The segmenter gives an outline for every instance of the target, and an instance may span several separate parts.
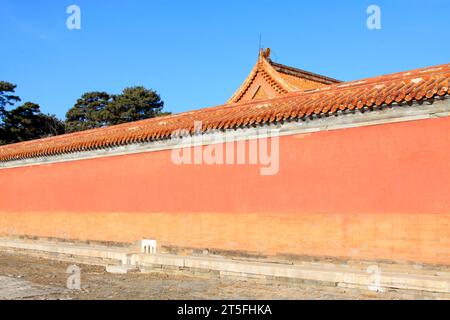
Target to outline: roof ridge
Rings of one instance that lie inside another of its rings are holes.
[[[294,73],[298,73],[320,79],[325,80],[328,82],[341,82],[343,81],[337,79],[319,74],[295,67],[290,66],[275,62],[269,58],[268,61],[272,66],[276,68],[280,68],[280,70],[275,69],[279,72],[298,77],[299,76]],[[282,69],[286,69],[293,72],[294,74],[288,72],[287,71]]]
[[[387,78],[386,80],[391,80],[403,78],[410,78],[417,75],[424,74],[428,72],[435,72],[438,70],[442,71],[434,74],[445,73],[450,71],[450,64],[442,64],[433,66],[426,67],[404,71],[379,75],[374,76],[355,80],[347,81],[340,83],[331,85],[336,87],[345,86],[349,86],[354,84],[357,85],[364,83],[373,83],[379,80],[383,81]]]

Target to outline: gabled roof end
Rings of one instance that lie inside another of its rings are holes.
[[[278,63],[272,61],[270,57],[271,52],[270,48],[260,48],[257,62],[250,73],[238,89],[228,101],[228,103],[235,103],[264,98],[271,98],[286,93],[314,89],[324,86],[341,82],[335,79],[285,65]]]

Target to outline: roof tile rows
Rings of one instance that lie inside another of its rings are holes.
[[[108,127],[19,143],[0,147],[0,161],[4,162],[14,160],[104,148],[170,138],[174,131],[182,129],[189,130],[192,134],[195,130],[194,121],[202,121],[202,131],[213,129],[228,129],[295,119],[304,119],[313,115],[334,115],[337,111],[352,110],[412,101],[419,101],[431,98],[450,94],[450,63],[438,66],[360,80],[329,85],[313,90],[293,92],[275,98],[244,103],[227,104],[220,106],[139,121]]]

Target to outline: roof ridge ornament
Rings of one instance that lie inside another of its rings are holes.
[[[262,57],[266,59],[270,59],[270,57],[271,49],[269,48],[265,48],[267,49],[260,48],[260,57]]]

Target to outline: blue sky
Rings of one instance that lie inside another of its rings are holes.
[[[178,112],[221,104],[227,100],[248,74],[257,59],[260,33],[263,46],[272,48],[272,57],[275,61],[344,80],[350,80],[450,62],[450,43],[448,39],[450,0],[328,1],[239,1],[229,0],[225,1],[111,0],[44,0],[36,1],[14,0],[0,0],[0,79],[18,84],[17,92],[24,101],[32,101],[40,104],[43,111],[63,118],[66,112],[85,91],[105,91],[118,94],[126,86],[142,85],[160,92],[167,111]],[[367,7],[376,3],[381,9],[382,30],[370,30],[366,27]],[[81,30],[70,30],[66,28],[67,6],[75,4],[81,8]]]

